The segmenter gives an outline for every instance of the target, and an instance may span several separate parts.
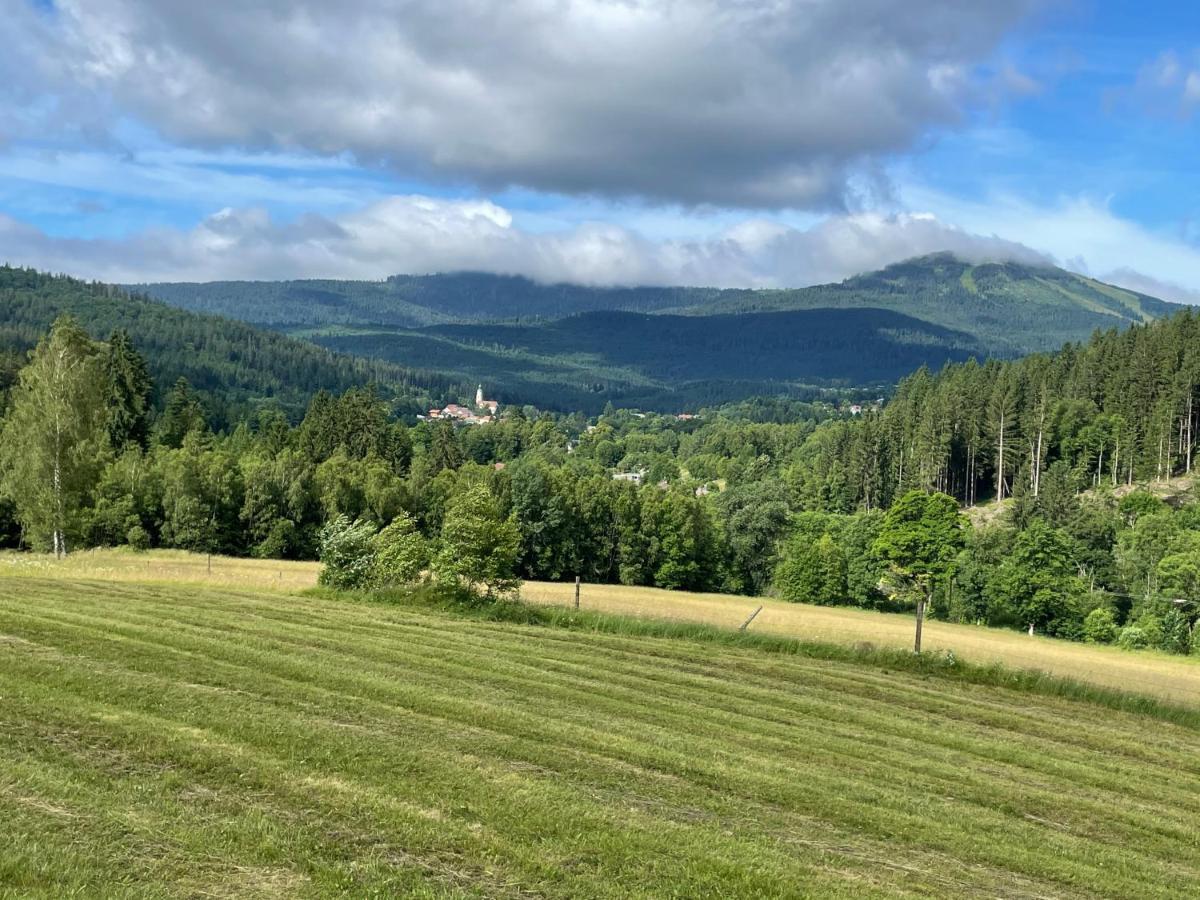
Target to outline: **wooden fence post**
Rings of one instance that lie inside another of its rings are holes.
[[[925,615],[926,599],[923,597],[918,600],[917,607],[914,651],[918,654],[921,654],[922,634],[923,620]]]
[[[580,607],[581,578],[577,574],[575,581],[574,608],[578,611]]]
[[[760,605],[739,628],[739,631],[745,632],[749,626],[762,609],[763,607]]]

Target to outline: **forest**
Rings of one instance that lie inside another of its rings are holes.
[[[385,281],[216,282],[205,284],[151,284],[138,288],[166,302],[197,312],[216,313],[282,331],[340,352],[448,374],[467,383],[489,382],[503,400],[567,412],[599,413],[606,403],[674,412],[777,393],[810,400],[822,389],[891,384],[923,364],[936,368],[969,358],[1010,358],[1087,339],[1094,331],[1145,323],[1173,311],[1171,304],[1043,264],[1010,262],[973,264],[947,254],[934,254],[830,284],[794,289],[726,289],[678,287],[599,287],[541,284],[523,278],[470,273],[391,277]]]
[[[513,535],[512,577],[775,595],[792,600],[892,610],[913,604],[913,580],[921,581],[934,617],[1024,629],[1065,638],[1190,652],[1200,588],[1200,504],[1164,501],[1143,487],[1192,473],[1200,318],[1186,310],[1162,322],[1099,334],[1087,344],[1011,362],[966,363],[905,378],[890,402],[855,415],[830,403],[758,400],[710,408],[685,418],[609,408],[593,419],[504,406],[496,424],[472,427],[404,417],[396,402],[371,385],[316,393],[295,425],[278,406],[264,405],[230,427],[216,427],[204,398],[182,377],[159,395],[148,363],[125,331],[98,342],[68,316],[57,320],[8,389],[0,452],[0,530],[7,545],[62,551],[94,546],[168,547],[265,557],[313,558],[333,521],[359,530],[363,539],[399,523],[418,534],[435,559],[467,495]],[[900,571],[896,561],[916,555],[932,561],[923,570]]]
[[[59,315],[70,314],[95,338],[104,338],[116,329],[132,334],[158,386],[169,387],[178,377],[185,377],[193,388],[205,395],[211,420],[220,427],[231,426],[262,404],[279,406],[293,416],[302,413],[313,393],[322,389],[340,392],[360,383],[376,382],[392,396],[405,401],[405,409],[411,412],[428,405],[429,400],[448,399],[466,392],[468,386],[438,374],[378,360],[350,357],[228,319],[186,312],[109,285],[41,273],[31,269],[0,265],[0,387],[11,381],[24,356]]]

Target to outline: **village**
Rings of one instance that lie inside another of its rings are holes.
[[[440,409],[436,408],[430,409],[426,418],[434,420],[447,420],[469,425],[479,425],[491,423],[496,419],[499,407],[498,401],[485,399],[481,383],[477,388],[473,407],[466,407],[458,404],[452,403]]]

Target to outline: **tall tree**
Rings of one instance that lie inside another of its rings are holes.
[[[27,537],[36,546],[48,547],[61,557],[82,530],[81,512],[103,466],[106,418],[104,364],[101,349],[71,317],[60,317],[53,325],[49,335],[40,341],[27,366],[20,373],[0,445],[0,466],[3,491],[11,500]]]
[[[110,335],[105,363],[108,419],[107,428],[109,444],[117,454],[131,444],[146,449],[149,433],[149,418],[153,385],[146,361],[135,349],[127,332],[119,329]]]

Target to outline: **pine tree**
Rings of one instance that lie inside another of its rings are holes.
[[[118,453],[132,444],[145,449],[148,443],[150,403],[153,386],[146,361],[135,349],[126,330],[118,330],[111,333],[105,362],[108,418],[107,430],[110,447]]]

